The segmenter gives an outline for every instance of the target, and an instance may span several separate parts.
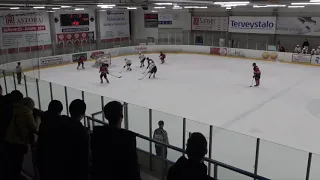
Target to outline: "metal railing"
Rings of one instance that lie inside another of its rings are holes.
[[[234,167],[218,161],[212,159],[206,158],[204,158],[204,161],[214,165],[214,179],[219,179],[218,172],[218,167],[221,167],[229,170],[233,172],[241,174],[245,176],[253,178],[257,180],[271,180],[253,173]],[[186,154],[186,150],[167,144],[163,143],[146,136],[136,133],[136,137],[143,139],[151,143],[154,143],[167,148],[174,150],[183,154]],[[97,123],[101,125],[105,125],[109,124],[105,122],[88,116],[85,117],[87,118],[83,121],[86,121],[87,128],[91,128],[90,123],[91,120],[92,127]],[[162,155],[161,159],[164,161],[168,161]],[[152,150],[151,152],[147,152],[151,154],[152,154]],[[125,123],[127,122],[126,120]]]

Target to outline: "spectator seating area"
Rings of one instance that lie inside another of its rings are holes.
[[[216,169],[220,166],[230,170],[256,179],[267,180],[267,179],[222,163],[204,157],[208,151],[208,142],[202,133],[192,133],[187,142],[186,151],[170,145],[163,127],[163,121],[159,123],[159,128],[152,139],[122,128],[122,124],[126,122],[126,110],[123,104],[116,101],[112,101],[106,104],[103,109],[104,116],[108,123],[86,116],[86,104],[83,100],[75,99],[66,107],[58,100],[52,100],[45,112],[35,108],[35,104],[32,98],[26,97],[19,91],[15,90],[3,96],[2,86],[0,87],[1,143],[0,149],[1,153],[1,160],[0,179],[9,180],[21,179],[21,174],[28,175],[24,170],[25,167],[33,166],[31,178],[45,180],[69,179],[80,180],[94,179],[98,180],[107,179],[119,180],[126,179],[138,180],[143,179],[166,179],[171,180],[190,179],[217,179],[217,171],[211,178],[208,174],[208,167],[204,164],[204,160],[213,165]],[[157,155],[137,149],[137,137],[156,144],[159,150]],[[167,160],[165,151],[168,148],[181,152],[181,157],[174,163]],[[68,108],[69,116],[61,115],[64,108]],[[26,162],[31,160],[28,166]]]

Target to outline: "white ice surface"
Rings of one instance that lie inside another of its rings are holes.
[[[109,75],[110,84],[100,84],[98,69],[90,67],[95,62],[87,62],[85,70],[76,70],[76,64],[40,70],[41,79],[79,89],[96,94],[180,116],[176,117],[158,112],[153,113],[153,127],[155,128],[158,120],[166,118],[166,127],[170,138],[179,140],[173,140],[172,144],[182,147],[182,117],[198,121],[198,122],[187,121],[187,132],[201,131],[208,138],[209,130],[207,124],[238,132],[243,134],[234,133],[218,128],[214,129],[214,139],[213,156],[222,161],[253,172],[256,139],[250,136],[262,138],[261,146],[259,171],[269,176],[273,175],[275,171],[280,171],[277,166],[271,166],[276,161],[282,167],[291,164],[287,172],[282,170],[283,176],[272,178],[288,178],[287,174],[298,179],[305,177],[305,168],[307,164],[307,153],[268,142],[269,141],[289,146],[311,152],[320,153],[319,129],[320,125],[320,68],[316,67],[261,61],[256,61],[262,72],[260,88],[250,88],[252,77],[252,66],[253,61],[214,56],[196,55],[168,54],[166,64],[161,65],[158,60],[158,54],[153,54],[149,56],[156,60],[158,71],[155,79],[148,79],[138,80],[143,74],[144,69],[139,68],[138,56],[130,56],[112,59],[113,66],[109,69],[111,73],[118,74],[124,63],[123,59],[127,58],[133,61],[133,70],[129,72],[124,71],[120,80]],[[128,112],[137,122],[128,122],[131,129],[148,136],[148,110],[140,107],[131,105]],[[86,94],[88,108],[91,113],[101,110],[100,96]],[[75,98],[81,98],[80,92],[75,90],[73,99],[69,97],[69,102]],[[54,93],[64,97],[63,87],[56,88],[58,92]],[[147,142],[137,142],[143,144],[147,146]],[[302,171],[291,171],[296,168]],[[48,93],[46,89],[41,93]],[[242,155],[232,155],[238,153]],[[178,157],[178,153],[173,157]]]

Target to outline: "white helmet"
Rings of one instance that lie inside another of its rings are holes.
[[[312,51],[315,51],[315,49],[312,49]]]
[[[299,45],[296,46],[299,47]]]
[[[320,46],[317,47],[320,49]]]
[[[306,48],[303,48],[304,51]]]
[[[141,52],[138,53],[141,54]]]

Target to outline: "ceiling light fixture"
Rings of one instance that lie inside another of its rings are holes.
[[[247,1],[241,1],[243,2],[239,1],[241,2],[237,1],[235,2],[215,2],[213,3],[219,5],[232,4],[248,4],[251,2]]]
[[[84,10],[84,8],[75,8],[76,11],[80,11]]]
[[[114,4],[100,4],[96,6],[101,7],[109,6],[114,7],[116,5]]]
[[[72,6],[61,6],[61,8],[70,8]]]
[[[54,11],[46,11],[50,13],[56,12]]]
[[[51,8],[54,10],[59,10],[61,8],[53,7],[55,8]]]
[[[12,7],[9,9],[14,10],[16,10],[20,8],[18,7]]]
[[[182,7],[176,5],[175,7],[174,5],[172,9],[182,9]]]
[[[307,3],[291,3],[291,5],[320,5],[320,2],[309,3],[305,2]]]
[[[172,5],[172,3],[153,3],[156,5]]]
[[[114,7],[112,6],[101,6],[102,9],[112,9]]]
[[[288,6],[288,8],[304,8],[306,6]]]
[[[46,7],[42,6],[36,6],[32,8],[36,9],[44,9]]]
[[[154,9],[165,9],[167,7],[154,7]]]
[[[269,5],[265,5],[268,7],[286,7],[286,5],[280,5],[273,4]]]
[[[233,9],[230,7],[226,7],[227,10]]]
[[[127,7],[127,9],[131,10],[129,9],[133,10],[138,8],[137,7]]]
[[[204,6],[186,6],[183,8],[190,9],[192,8],[197,9],[205,9],[208,7]]]
[[[155,12],[154,13],[159,11],[152,10],[151,12]]]
[[[268,6],[265,5],[254,5],[253,8],[264,8]]]

